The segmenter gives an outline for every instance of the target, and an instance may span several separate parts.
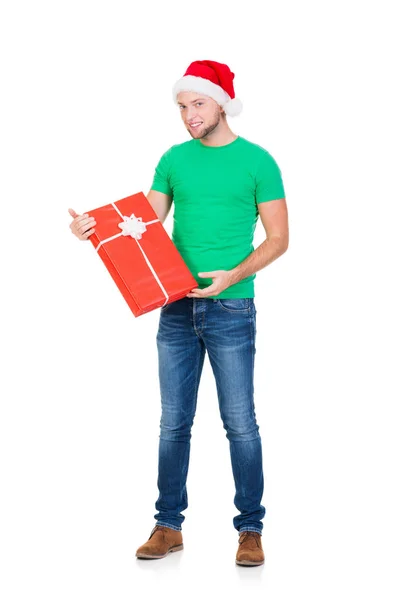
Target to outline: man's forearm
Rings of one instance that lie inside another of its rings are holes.
[[[229,271],[231,277],[231,281],[230,285],[232,285],[264,268],[285,252],[287,249],[287,245],[278,237],[265,240],[265,241],[258,247],[241,263]]]

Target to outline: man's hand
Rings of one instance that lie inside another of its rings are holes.
[[[80,240],[87,240],[88,238],[95,230],[93,226],[97,224],[94,217],[90,217],[87,213],[80,215],[76,213],[74,209],[70,208],[68,210],[70,215],[73,217],[73,221],[70,224],[70,228],[72,233]]]
[[[194,288],[186,297],[201,298],[210,296],[214,296],[219,294],[231,285],[232,282],[231,279],[232,276],[230,271],[224,270],[217,270],[215,271],[198,273],[199,277],[204,278],[211,277],[213,281],[211,285],[203,289],[198,288]]]

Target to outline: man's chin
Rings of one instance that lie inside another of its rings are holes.
[[[200,132],[198,132],[192,131],[189,127],[188,131],[192,138],[195,139],[201,138],[204,135]]]

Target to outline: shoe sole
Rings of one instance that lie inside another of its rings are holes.
[[[240,566],[259,566],[263,564],[264,564],[264,560],[259,562],[242,560],[243,561],[236,560],[236,564]]]
[[[161,555],[153,555],[142,553],[136,553],[136,557],[138,558],[151,559],[157,559],[164,558],[168,553],[175,552],[182,550],[183,550],[183,544],[179,544],[181,545],[174,546],[170,548],[169,549],[165,554]]]

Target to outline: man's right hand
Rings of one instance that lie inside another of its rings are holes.
[[[93,217],[89,217],[88,214],[79,215],[71,208],[68,209],[70,215],[74,218],[70,225],[71,232],[75,235],[81,240],[87,240],[90,235],[94,232],[93,226],[97,224]]]

